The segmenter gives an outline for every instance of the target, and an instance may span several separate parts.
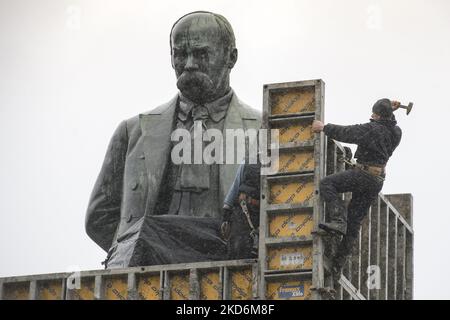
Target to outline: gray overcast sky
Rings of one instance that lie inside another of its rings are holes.
[[[39,0],[0,0],[0,216],[0,276],[62,272],[75,265],[82,269],[98,269],[105,255],[84,233],[84,216],[89,196],[103,159],[109,139],[119,122],[167,101],[176,94],[175,75],[170,63],[169,32],[174,21],[188,11],[209,10],[223,14],[231,23],[236,34],[239,58],[232,74],[232,86],[240,99],[262,110],[262,84],[322,78],[326,83],[325,122],[348,124],[367,122],[373,102],[380,97],[396,98],[405,103],[413,101],[416,107],[408,117],[401,111],[397,116],[403,132],[403,141],[390,161],[383,193],[412,193],[414,197],[415,261],[415,298],[449,298],[450,271],[450,217],[447,205],[449,173],[447,164],[450,154],[446,147],[450,104],[446,95],[450,70],[450,2],[444,0],[364,1],[285,0],[271,1],[197,1]]]

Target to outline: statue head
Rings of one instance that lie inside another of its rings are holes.
[[[211,102],[221,97],[227,93],[230,88],[229,81],[229,75],[237,60],[237,50],[235,46],[235,38],[231,25],[223,16],[210,12],[199,11],[190,13],[180,18],[173,26],[170,35],[171,57],[172,65],[175,71],[177,79],[177,86],[183,95],[195,102],[200,103]]]

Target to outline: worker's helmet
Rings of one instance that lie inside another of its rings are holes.
[[[373,106],[372,111],[372,112],[380,116],[381,118],[386,119],[391,119],[393,114],[393,110],[392,108],[391,101],[386,98],[378,100]]]

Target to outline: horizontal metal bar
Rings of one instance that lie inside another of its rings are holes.
[[[292,237],[281,237],[277,238],[271,237],[266,237],[266,245],[271,246],[287,245],[288,246],[296,244],[304,245],[308,245],[312,243],[312,236],[308,235],[310,236]]]
[[[266,213],[269,214],[287,213],[301,211],[309,211],[313,209],[313,205],[309,204],[302,204],[304,203],[298,204],[292,204],[286,203],[288,204],[270,204],[266,206]]]
[[[290,117],[275,118],[269,119],[269,123],[273,125],[274,124],[283,124],[287,122],[298,122],[314,120],[315,118],[315,114],[313,113],[314,114],[302,115],[297,115]]]
[[[299,182],[302,180],[309,180],[314,178],[314,173],[305,173],[303,174],[286,174],[274,176],[267,176],[266,178],[268,182],[277,182],[281,181],[281,182],[285,181],[289,182],[290,181]]]
[[[25,282],[34,281],[55,280],[64,279],[68,277],[74,273],[52,273],[50,274],[42,274],[32,275],[20,276],[4,277],[0,278],[0,281],[6,283]]]
[[[285,275],[292,274],[296,274],[306,272],[311,272],[312,274],[312,269],[309,269],[305,268],[303,269],[299,269],[281,270],[267,270],[264,272],[265,276],[270,275],[278,275],[282,274]]]
[[[268,84],[264,84],[264,89],[266,89],[270,91],[274,91],[288,89],[299,89],[303,87],[312,87],[320,83],[323,83],[323,81],[319,79],[313,79],[315,80],[296,81],[292,82],[276,83]]]
[[[296,113],[286,113],[273,115],[269,115],[269,122],[274,119],[288,118],[292,117],[301,116],[314,116],[315,114],[315,112],[300,112]]]
[[[286,272],[282,273],[274,273],[266,271],[264,275],[266,281],[272,281],[288,279],[298,279],[303,280],[307,279],[308,280],[312,279],[312,271],[310,271],[298,272],[294,270],[291,274]]]
[[[281,152],[286,151],[303,150],[313,150],[314,146],[314,141],[312,140],[308,140],[310,141],[300,142],[292,142],[280,144],[277,148],[271,148],[271,150],[278,150]]]
[[[300,175],[309,175],[313,176],[314,174],[314,170],[298,170],[296,171],[288,172],[284,172],[282,173],[276,172],[272,174],[269,174],[266,176],[271,178],[288,177]]]
[[[81,277],[109,276],[116,275],[127,275],[131,272],[136,274],[157,272],[162,271],[182,271],[192,269],[202,269],[217,268],[226,266],[231,268],[234,267],[248,267],[258,262],[254,259],[245,259],[243,260],[215,261],[192,263],[166,265],[162,265],[142,267],[137,267],[117,269],[83,271],[79,272]],[[17,282],[36,281],[62,279],[67,278],[74,273],[60,273],[58,274],[43,274],[27,276],[9,277],[0,278],[0,281],[7,283]]]

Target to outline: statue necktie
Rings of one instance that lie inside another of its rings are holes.
[[[201,192],[202,190],[209,189],[210,185],[210,166],[203,163],[203,141],[202,136],[205,130],[207,130],[207,122],[209,118],[209,114],[208,109],[204,106],[198,105],[193,107],[191,111],[193,123],[190,129],[191,137],[191,164],[182,164],[180,178],[180,187],[181,191],[197,192]],[[194,159],[194,148],[197,155],[196,159]],[[193,163],[194,161],[202,163],[200,164]]]

